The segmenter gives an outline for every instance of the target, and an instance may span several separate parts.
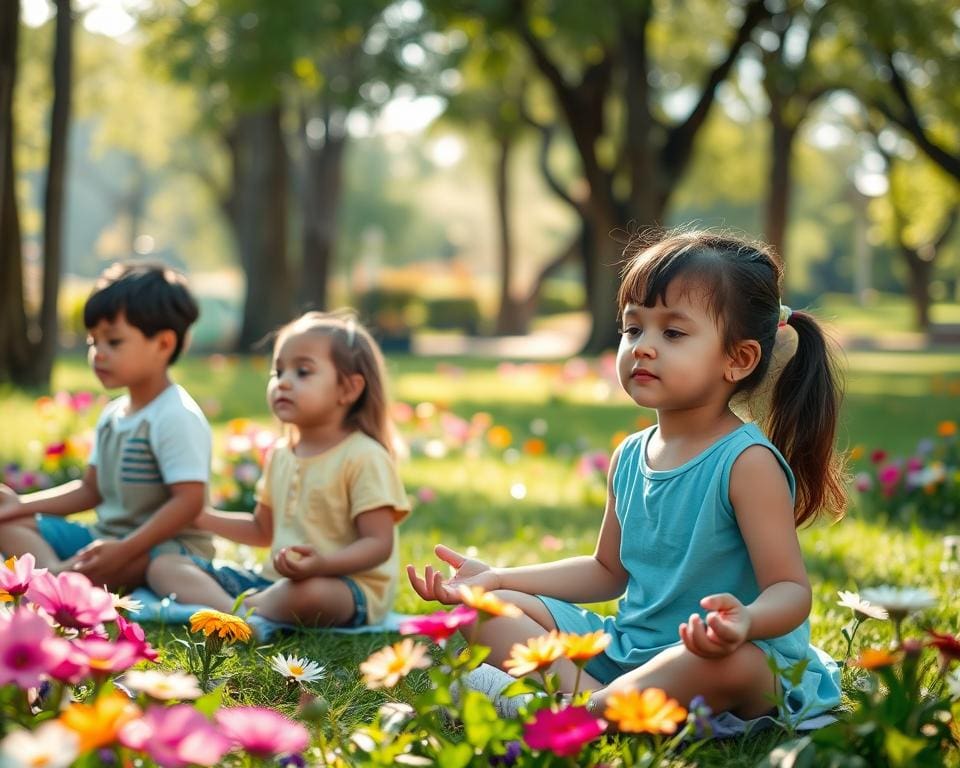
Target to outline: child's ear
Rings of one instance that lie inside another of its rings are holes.
[[[758,341],[750,339],[738,342],[733,351],[728,357],[724,373],[724,379],[729,382],[734,383],[741,381],[749,376],[756,368],[761,358],[761,349]]]
[[[165,329],[157,332],[154,337],[158,344],[159,350],[166,355],[168,359],[173,353],[176,348],[177,340],[177,335],[175,331],[171,329]]]
[[[339,404],[344,405],[351,405],[359,399],[365,388],[365,379],[361,373],[355,373],[341,378]]]

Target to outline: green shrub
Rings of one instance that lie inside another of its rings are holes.
[[[472,335],[477,334],[481,323],[481,315],[478,303],[474,297],[450,297],[429,298],[425,301],[426,313],[426,325],[432,328],[447,330],[447,329],[460,330]]]

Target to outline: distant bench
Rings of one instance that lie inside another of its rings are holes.
[[[932,344],[955,345],[960,345],[960,324],[952,323],[930,324],[928,334],[929,340]]]

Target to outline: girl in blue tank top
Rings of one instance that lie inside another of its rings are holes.
[[[429,565],[421,577],[408,565],[412,585],[423,598],[458,603],[460,584],[478,585],[523,609],[522,618],[495,618],[480,625],[478,643],[492,647],[488,661],[465,679],[466,684],[489,694],[501,712],[512,715],[524,699],[499,695],[512,679],[500,670],[514,644],[554,630],[580,634],[603,629],[612,639],[605,652],[588,663],[579,686],[592,691],[588,707],[601,713],[611,692],[659,687],[684,704],[700,694],[721,718],[721,727],[735,733],[748,721],[770,715],[773,700],[783,701],[780,716],[795,720],[816,716],[840,703],[839,672],[834,660],[810,644],[811,593],[795,528],[825,513],[839,518],[847,503],[841,468],[833,447],[841,391],[825,337],[812,316],[780,306],[782,265],[768,247],[721,234],[684,231],[634,251],[623,273],[617,301],[622,334],[617,369],[622,387],[638,405],[657,410],[658,424],[626,439],[613,454],[608,481],[608,499],[594,554],[528,567],[494,568],[438,545],[437,555],[457,570],[449,581]],[[620,598],[616,616],[602,617],[576,604]],[[552,667],[572,692],[578,670],[563,659]],[[803,668],[799,679],[784,672]]]

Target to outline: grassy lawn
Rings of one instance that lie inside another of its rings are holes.
[[[408,491],[423,498],[401,530],[401,562],[434,563],[431,549],[439,542],[466,549],[495,564],[521,564],[591,552],[602,515],[595,488],[575,472],[577,459],[587,450],[609,451],[615,433],[633,431],[653,414],[638,411],[605,376],[562,369],[563,364],[498,368],[495,361],[463,359],[445,360],[399,357],[389,359],[395,399],[410,404],[431,403],[467,419],[481,411],[509,430],[514,449],[537,434],[547,445],[543,456],[519,450],[486,450],[470,458],[456,452],[442,458],[428,458],[418,451],[401,466]],[[942,573],[939,566],[944,532],[874,523],[854,511],[841,523],[800,532],[815,595],[812,619],[814,641],[839,658],[847,647],[840,631],[850,613],[836,606],[836,591],[885,583],[925,587],[939,597],[938,607],[926,614],[935,626],[956,633],[960,627],[960,609],[955,601],[960,577]],[[932,437],[940,420],[960,418],[960,355],[953,353],[855,351],[846,355],[847,387],[840,444],[908,454],[922,438]],[[315,634],[282,638],[265,647],[243,649],[227,666],[228,694],[243,702],[269,704],[289,712],[295,708],[297,694],[265,667],[263,660],[279,650],[315,659],[327,666],[328,676],[311,687],[329,698],[334,716],[346,727],[370,717],[384,695],[363,689],[356,665],[390,638],[378,635],[347,636]],[[271,424],[263,396],[266,361],[189,357],[176,366],[176,377],[210,413],[220,451],[229,419],[247,417]],[[0,460],[24,459],[31,439],[47,441],[32,396],[7,391],[0,394]],[[720,766],[752,765],[771,748],[771,735],[714,745],[699,754],[700,764]],[[96,383],[81,358],[64,358],[55,369],[55,389],[95,389]],[[860,631],[857,643],[889,643],[889,624],[868,621]],[[404,581],[395,607],[402,612],[426,612],[437,607],[422,603]],[[167,662],[177,664],[176,647],[170,640],[183,629],[157,626],[152,637],[168,651]],[[427,438],[408,424],[404,432],[412,442]],[[412,678],[414,687],[427,685],[423,675]]]

